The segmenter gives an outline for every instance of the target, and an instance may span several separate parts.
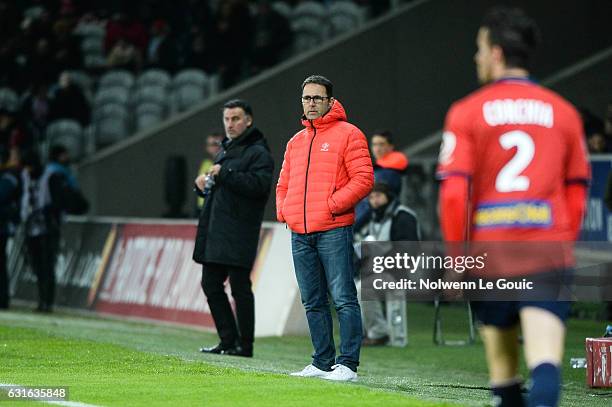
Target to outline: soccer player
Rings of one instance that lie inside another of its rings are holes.
[[[477,52],[474,58],[482,88],[453,104],[447,115],[437,174],[441,180],[440,193],[441,228],[445,241],[517,241],[521,242],[570,241],[577,239],[585,206],[586,186],[590,176],[580,117],[574,107],[558,95],[530,80],[527,65],[538,40],[538,31],[533,21],[520,10],[498,7],[487,12],[477,35]],[[526,404],[530,406],[556,406],[559,400],[560,373],[569,303],[550,301],[529,302],[525,301],[503,302],[475,302],[474,307],[485,346],[491,386],[497,406],[524,406],[518,374],[518,330],[520,325],[524,341],[524,352],[533,383]]]

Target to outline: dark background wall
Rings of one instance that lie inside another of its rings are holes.
[[[477,87],[473,58],[475,51],[475,37],[483,12],[493,2],[472,0],[433,0],[413,3],[392,16],[384,17],[355,35],[335,41],[327,46],[302,56],[228,91],[147,133],[139,134],[118,145],[97,154],[79,166],[78,170],[83,189],[92,201],[92,213],[99,215],[157,217],[166,211],[163,194],[163,171],[166,158],[173,154],[185,155],[190,173],[185,188],[191,199],[191,184],[203,155],[203,146],[206,134],[212,130],[222,128],[220,108],[225,100],[236,97],[248,99],[254,107],[256,125],[267,135],[279,171],[286,142],[301,126],[300,84],[306,76],[317,72],[328,77],[335,83],[335,95],[345,106],[349,119],[368,135],[377,128],[390,128],[396,135],[398,147],[403,147],[440,128],[446,111],[451,103]],[[612,46],[612,35],[606,20],[612,13],[612,1],[560,1],[539,0],[501,2],[522,6],[539,22],[543,35],[543,43],[536,57],[533,72],[535,78],[543,78],[602,49]],[[574,96],[583,104],[589,105],[590,93],[584,89],[579,81],[569,81],[570,85],[558,88],[571,100]],[[598,67],[589,77],[600,76],[599,94],[605,91],[610,95],[610,73],[601,73]],[[266,212],[266,219],[274,218],[273,193]],[[189,198],[189,210],[194,205]]]

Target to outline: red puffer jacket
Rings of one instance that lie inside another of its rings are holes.
[[[346,113],[339,101],[335,100],[330,111],[324,116],[314,120],[301,120],[306,129],[301,130],[288,142],[280,175],[276,190],[277,217],[279,221],[286,222],[290,229],[297,233],[308,233],[324,231],[353,224],[354,220],[354,206],[370,192],[374,182],[373,169],[365,136],[358,128],[347,122]]]

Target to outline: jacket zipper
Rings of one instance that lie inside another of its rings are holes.
[[[307,192],[308,180],[310,161],[312,146],[317,133],[316,128],[313,124],[311,119],[310,121],[311,127],[313,128],[314,134],[312,139],[311,140],[309,150],[307,166],[306,171],[305,183],[304,200],[304,227],[305,233],[308,233],[307,228],[306,208]]]

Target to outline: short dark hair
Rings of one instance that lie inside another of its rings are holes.
[[[376,130],[372,135],[372,139],[375,136],[380,136],[384,138],[385,138],[388,143],[393,145],[394,144],[393,139],[393,135],[391,131],[386,129]]]
[[[58,144],[51,146],[49,152],[49,161],[56,162],[57,162],[62,154],[68,153],[68,150],[65,146]]]
[[[245,113],[246,114],[252,117],[253,117],[253,112],[251,107],[249,103],[246,101],[242,99],[234,99],[227,101],[223,106],[223,110],[228,109],[237,108],[241,108]]]
[[[378,181],[376,182],[375,182],[370,193],[375,192],[377,192],[382,193],[386,195],[388,200],[391,201],[395,198],[395,195],[393,190],[389,185],[389,184],[383,181]]]
[[[534,21],[522,10],[518,8],[511,8],[503,6],[499,6],[491,9],[486,13],[481,26],[488,29],[490,44],[499,46],[503,50],[506,66],[510,68],[527,68],[534,50],[540,42],[540,33],[538,28]]]
[[[301,89],[303,90],[307,84],[316,84],[324,86],[326,88],[326,92],[328,97],[333,97],[333,85],[331,81],[325,77],[320,75],[311,75],[303,81]]]

